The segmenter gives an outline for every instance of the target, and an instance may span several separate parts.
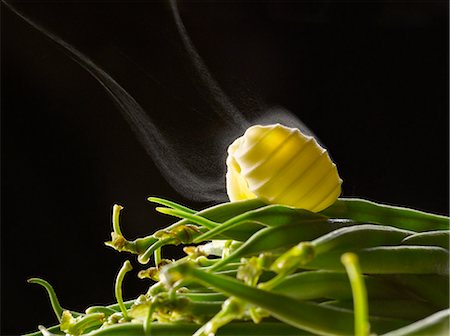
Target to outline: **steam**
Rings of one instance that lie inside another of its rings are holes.
[[[277,122],[300,129],[306,134],[312,134],[296,117],[283,108],[275,108],[252,115],[245,115],[236,108],[211,75],[192,43],[180,16],[175,0],[169,1],[175,25],[188,60],[192,68],[192,80],[200,97],[208,107],[206,112],[195,108],[187,117],[171,116],[165,120],[163,118],[155,119],[158,114],[169,112],[145,109],[111,76],[85,55],[74,47],[40,25],[28,18],[8,3],[5,4],[21,18],[61,47],[67,54],[97,80],[116,104],[144,148],[169,184],[183,196],[198,201],[223,201],[227,199],[225,188],[225,162],[227,146],[237,137],[241,135],[251,124],[269,124]]]

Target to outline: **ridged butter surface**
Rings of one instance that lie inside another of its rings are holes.
[[[262,126],[258,125],[250,127],[243,136],[235,140],[228,148],[227,169],[227,192],[231,201],[243,200],[257,197],[269,203],[276,204],[283,204],[318,212],[333,204],[341,192],[342,181],[339,176],[335,165],[331,160],[326,150],[320,146],[314,138],[303,134],[297,129],[276,124],[274,125]]]

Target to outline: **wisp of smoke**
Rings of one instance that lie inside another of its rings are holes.
[[[142,145],[169,184],[183,196],[198,201],[223,201],[227,198],[225,190],[225,160],[227,146],[237,137],[241,135],[251,124],[271,124],[277,122],[300,129],[305,133],[313,135],[298,118],[283,108],[279,107],[256,113],[244,113],[236,108],[211,75],[195,48],[187,32],[182,20],[175,0],[170,0],[169,4],[175,25],[187,57],[193,69],[191,80],[204,101],[208,104],[208,114],[193,113],[177,124],[174,120],[168,125],[152,117],[152,113],[145,110],[130,93],[126,90],[109,74],[76,48],[29,18],[9,4],[5,3],[11,10],[33,27],[44,34],[59,46],[75,61],[98,81],[118,107],[136,135]]]

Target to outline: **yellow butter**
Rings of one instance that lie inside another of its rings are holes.
[[[273,125],[263,126],[258,125],[250,127],[243,136],[237,139],[229,146],[228,150],[226,182],[228,195],[231,201],[249,199],[258,197],[268,203],[275,204],[283,204],[318,212],[333,204],[340,194],[342,181],[338,174],[336,166],[331,160],[326,150],[320,146],[314,138],[303,134],[297,129],[277,124]]]

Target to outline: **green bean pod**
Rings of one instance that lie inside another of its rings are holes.
[[[322,298],[340,300],[352,300],[352,292],[348,277],[345,273],[319,270],[320,271],[308,271],[294,274],[285,278],[272,289],[275,292],[281,294],[300,300],[309,300]],[[407,293],[386,281],[385,280],[369,276],[363,276],[367,290],[368,297],[371,299],[384,299],[403,298],[408,297]]]
[[[302,265],[325,253],[332,251],[344,251],[348,250],[355,251],[359,249],[372,247],[376,246],[397,245],[407,236],[413,234],[413,231],[403,230],[388,226],[364,224],[336,229],[310,242],[302,242],[279,257],[273,264],[271,269],[277,273],[290,272]]]
[[[448,336],[450,329],[449,323],[450,317],[450,309],[447,309],[436,313],[422,320],[421,320],[397,330],[392,331],[383,335],[384,336]]]
[[[400,244],[403,239],[413,234],[413,231],[403,230],[388,226],[364,224],[341,228],[329,233],[314,240],[312,244],[317,255],[333,250],[334,251],[341,251],[349,249],[354,250],[360,248],[366,248],[378,246],[383,246],[396,245]]]
[[[380,300],[370,300],[368,304],[370,315],[374,316],[395,318],[413,321],[416,321],[424,318],[437,312],[439,309],[428,304],[422,301],[409,299],[388,299]],[[326,302],[325,304],[337,307],[353,310],[353,300],[347,300],[343,301],[337,300],[339,301]]]
[[[366,223],[372,223],[393,226],[400,228],[419,232],[423,231],[440,230],[449,230],[449,218],[445,216],[431,214],[411,209],[380,204],[365,200],[353,198],[340,198],[332,205],[320,213],[332,218],[347,218]]]
[[[218,293],[194,293],[186,292],[188,293],[181,293],[188,298],[193,301],[207,302],[212,301],[224,301],[227,297],[222,294]]]
[[[403,239],[402,244],[405,245],[411,245],[432,246],[436,246],[444,248],[449,250],[450,236],[450,230],[440,230],[438,231],[433,231],[417,233],[413,235],[407,237]]]
[[[311,240],[350,223],[337,220],[325,220],[311,223],[308,222],[277,226],[264,228],[256,233],[242,245],[233,252],[227,257],[219,260],[216,264],[211,267],[211,270],[218,270],[228,263],[234,260],[238,260],[243,257],[281,248],[288,248],[300,241]]]
[[[168,285],[174,284],[172,282],[180,277],[188,277],[205,285],[210,286],[227,295],[235,297],[260,307],[277,319],[300,329],[304,330],[320,335],[343,335],[347,336],[353,334],[353,314],[345,310],[341,310],[328,307],[313,303],[297,300],[284,295],[262,290],[248,286],[237,280],[230,278],[205,272],[196,268],[192,264],[186,263],[175,264],[164,267],[161,277],[162,281]],[[373,332],[384,332],[398,328],[406,324],[404,321],[382,318],[374,318],[370,320]]]
[[[278,322],[263,322],[256,324],[249,322],[232,322],[218,330],[217,336],[269,336],[273,335],[280,336],[297,336],[301,335],[306,336],[312,335],[311,333],[300,331],[296,328],[286,324]],[[160,323],[156,322],[151,324],[151,336],[191,336],[201,326],[193,323]],[[93,331],[85,336],[131,336],[149,336],[144,333],[143,324],[131,323],[125,323],[110,326],[106,328]],[[42,334],[37,334],[29,336],[37,336]]]
[[[412,293],[416,296],[432,304],[441,309],[449,308],[449,300],[450,296],[449,289],[449,279],[448,275],[420,274],[398,274],[396,275],[383,276],[384,279],[391,281],[395,284],[399,285]]]
[[[363,249],[356,251],[360,261],[362,272],[368,274],[431,274],[448,275],[449,271],[449,251],[439,247],[409,246],[386,246]],[[320,269],[340,271],[344,271],[343,267],[340,263],[341,252],[332,252],[319,256],[301,267],[307,269]]]
[[[270,205],[256,209],[248,211],[239,215],[235,216],[213,229],[196,238],[195,242],[199,242],[212,239],[219,234],[226,231],[241,225],[247,225],[250,223],[257,223],[267,227],[285,225],[296,223],[322,221],[328,219],[325,216],[302,209],[295,208],[283,205]]]

